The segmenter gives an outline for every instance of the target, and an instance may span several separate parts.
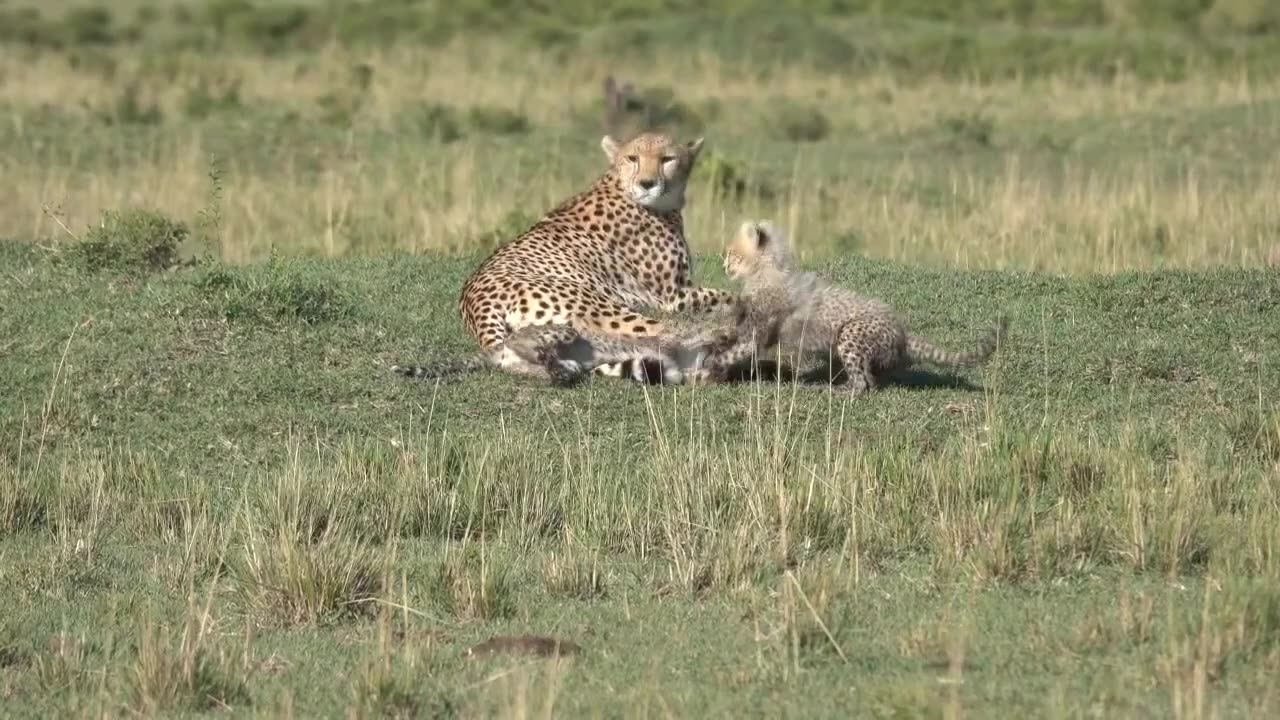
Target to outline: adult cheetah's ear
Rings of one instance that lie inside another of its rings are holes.
[[[601,140],[601,146],[611,163],[614,161],[619,149],[619,143],[609,135],[604,135]]]
[[[704,137],[700,137],[686,144],[686,149],[691,161],[697,157],[703,145],[704,141]]]

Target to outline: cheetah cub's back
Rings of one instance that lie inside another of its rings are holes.
[[[942,365],[963,366],[983,363],[993,354],[1007,330],[1007,318],[1001,314],[988,334],[971,350],[959,352],[945,350],[910,332],[905,322],[885,301],[832,285],[811,272],[795,270],[785,235],[769,222],[744,222],[724,253],[725,274],[742,283],[740,342],[732,351],[736,362],[757,351],[776,347],[798,363],[815,354],[833,355],[846,370],[850,389],[856,394],[878,387],[893,374],[925,361]]]

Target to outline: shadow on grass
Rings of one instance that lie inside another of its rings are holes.
[[[730,377],[730,383],[763,382],[798,382],[803,385],[820,386],[833,385],[838,387],[845,382],[844,370],[837,361],[827,365],[822,365],[799,372],[773,361],[758,361],[754,369],[748,365],[736,368]],[[884,382],[885,387],[896,385],[913,390],[934,389],[938,388],[971,391],[981,391],[981,387],[960,376],[913,368],[896,374]]]
[[[832,366],[822,365],[799,372],[773,361],[758,361],[754,368],[748,363],[731,369],[727,382],[732,385],[775,382],[796,383],[817,388],[831,386],[838,391],[845,381],[843,370],[838,364]],[[938,373],[920,369],[911,369],[897,374],[885,381],[883,387],[898,385],[912,390],[935,389],[939,388],[972,391],[981,391],[981,387],[960,376]],[[472,370],[447,374],[437,377],[422,378],[418,377],[401,379],[431,384],[450,385],[469,379],[492,378],[501,374],[500,370],[488,366]],[[650,385],[662,385],[660,373],[646,369]],[[557,385],[565,388],[575,386],[592,376],[588,375],[575,378],[575,382]]]

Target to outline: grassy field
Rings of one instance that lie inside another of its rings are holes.
[[[615,0],[557,14],[485,0],[445,4],[123,3],[110,9],[0,4],[0,174],[0,559],[0,716],[525,717],[1268,717],[1280,710],[1280,367],[1280,83],[1264,70],[1280,60],[1279,19],[1268,2],[1054,2],[1032,12],[1013,2],[824,2],[821,18],[724,0],[697,16]],[[472,352],[454,308],[461,283],[484,255],[604,168],[599,135],[649,124],[708,140],[686,215],[699,283],[727,287],[715,254],[742,217],[774,218],[791,232],[803,265],[894,302],[928,338],[963,348],[1002,310],[1013,333],[988,367],[955,374],[923,371],[863,399],[787,384],[657,389],[604,381],[565,391],[487,372],[436,386],[390,377],[387,364]],[[560,661],[511,653],[469,658],[466,650],[492,637],[527,633],[575,643]],[[600,87],[608,74],[635,85],[622,113],[607,122]]]

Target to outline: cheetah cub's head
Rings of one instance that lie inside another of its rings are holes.
[[[623,144],[607,135],[602,138],[601,144],[618,178],[621,190],[626,197],[641,206],[660,211],[682,210],[687,182],[703,142],[702,137],[685,144],[678,143],[663,134],[644,133]]]
[[[786,237],[781,230],[768,221],[746,221],[741,224],[737,234],[726,247],[723,257],[723,268],[727,276],[732,279],[741,279],[764,271],[785,272],[791,268],[790,255]]]

